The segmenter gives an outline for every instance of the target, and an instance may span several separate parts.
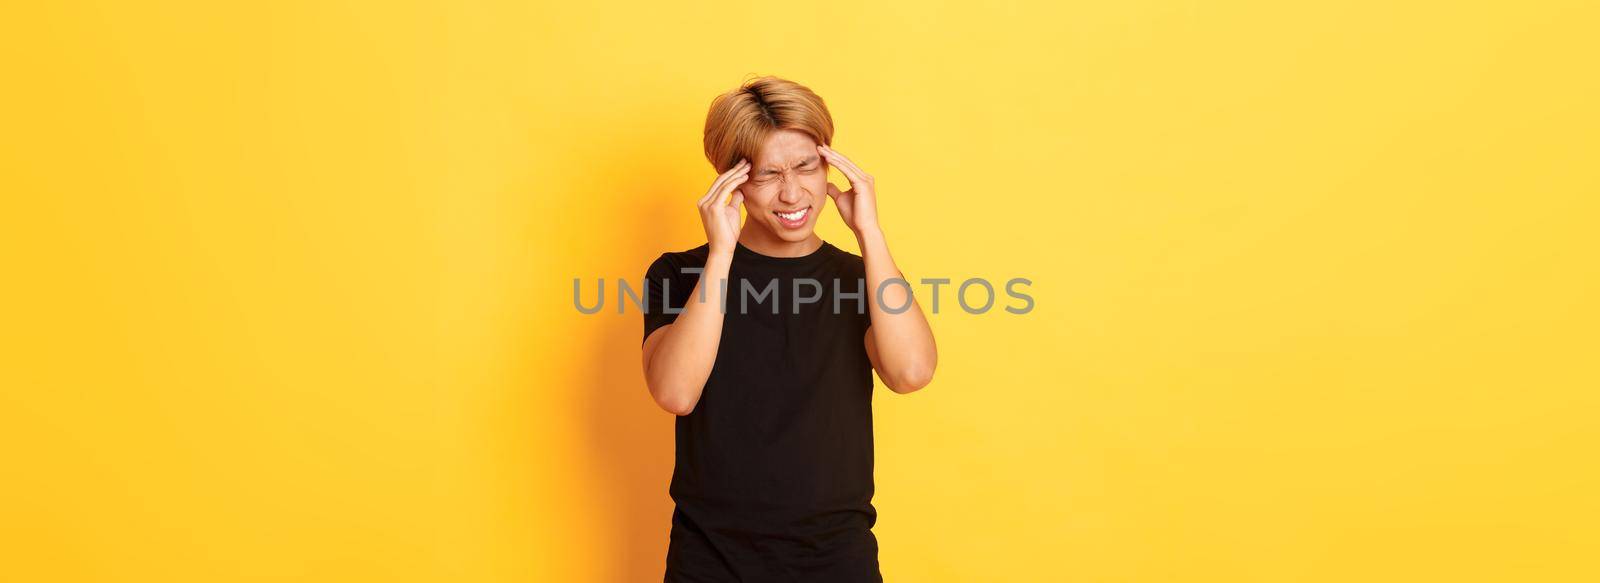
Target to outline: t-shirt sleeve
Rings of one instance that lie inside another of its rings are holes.
[[[644,327],[641,345],[655,330],[674,322],[678,314],[685,305],[692,289],[685,285],[678,269],[665,253],[651,264],[647,270],[643,284],[644,314],[643,319]],[[672,308],[669,313],[668,306]]]

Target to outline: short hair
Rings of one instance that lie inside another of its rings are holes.
[[[761,146],[772,133],[785,129],[803,132],[822,145],[830,145],[834,130],[831,116],[822,98],[803,85],[773,76],[763,76],[743,82],[740,87],[716,97],[710,107],[704,129],[703,145],[706,157],[718,173],[725,172],[743,159],[749,159],[752,163]]]

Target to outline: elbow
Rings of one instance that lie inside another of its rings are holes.
[[[685,416],[691,414],[696,404],[683,399],[679,401],[671,403],[657,402],[664,410],[678,416]]]
[[[893,379],[884,379],[886,385],[893,391],[900,394],[905,394],[917,391],[927,386],[932,380],[935,369],[931,366],[912,366],[895,375]]]
[[[651,391],[657,405],[664,410],[678,416],[684,416],[690,414],[696,406],[696,400],[680,391]]]

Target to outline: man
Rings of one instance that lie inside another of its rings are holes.
[[[661,407],[676,414],[676,466],[669,491],[675,502],[666,569],[666,581],[881,581],[874,534],[871,398],[873,371],[895,393],[915,392],[930,383],[937,360],[932,330],[890,254],[876,216],[874,178],[830,147],[834,126],[822,99],[805,87],[782,78],[757,78],[713,101],[704,130],[705,155],[720,174],[696,204],[709,242],[688,251],[663,253],[647,270],[643,365],[650,394]],[[815,224],[830,199],[859,242],[861,257],[839,249],[814,234]],[[851,188],[842,192],[826,179],[830,166],[846,176]]]

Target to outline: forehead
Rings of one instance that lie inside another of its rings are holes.
[[[762,145],[756,157],[757,165],[775,165],[796,164],[804,160],[808,157],[817,155],[817,143],[808,135],[800,131],[785,129],[771,133]]]

